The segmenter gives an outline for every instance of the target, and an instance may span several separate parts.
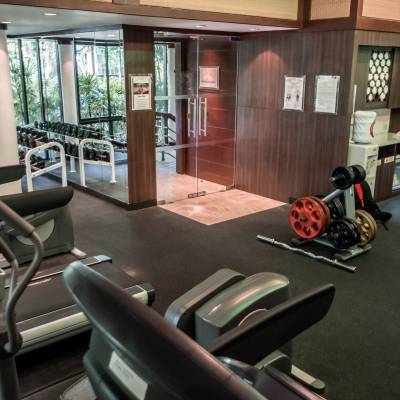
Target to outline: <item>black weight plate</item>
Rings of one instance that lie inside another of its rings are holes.
[[[334,198],[334,199],[328,202],[327,204],[330,211],[331,217],[333,219],[340,219],[344,217],[345,215],[345,210],[343,205],[340,199],[338,198]]]
[[[355,176],[354,177],[354,183],[356,184],[364,182],[364,181],[366,177],[366,172],[364,168],[360,165],[352,165],[351,168],[353,171]]]
[[[360,235],[359,226],[357,222],[357,221],[347,217],[343,218],[352,225],[354,234],[353,233],[354,240],[352,244],[352,246],[354,246],[359,243],[360,239]]]
[[[346,250],[351,247],[355,245],[355,230],[353,224],[345,219],[336,220],[332,221],[328,228],[327,233],[328,238],[336,248],[342,250]]]
[[[350,167],[337,167],[333,172],[331,177],[331,181],[334,186],[338,189],[343,190],[345,190],[349,188],[353,185],[355,176],[353,169]]]

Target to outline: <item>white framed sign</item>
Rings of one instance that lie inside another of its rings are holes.
[[[305,82],[306,78],[305,76],[299,77],[290,77],[285,75],[284,100],[283,109],[286,110],[304,111],[304,102]]]
[[[200,78],[199,81],[200,82],[199,87],[201,89],[206,89],[219,90],[219,77],[220,67],[218,66],[208,67],[200,66],[199,69]]]
[[[130,75],[131,96],[132,102],[131,107],[132,111],[151,110],[152,108],[152,74],[148,74],[146,75]]]
[[[340,82],[340,76],[326,75],[317,75],[315,81],[315,91],[314,112],[319,113],[337,114],[338,98]]]

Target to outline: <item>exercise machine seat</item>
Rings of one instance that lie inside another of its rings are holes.
[[[26,193],[13,194],[0,197],[0,199],[17,213],[24,217],[30,215],[48,211],[66,206],[71,200],[73,196],[73,189],[70,187],[61,187],[63,188],[58,188],[42,190]]]
[[[89,350],[84,357],[84,365],[98,399],[139,400],[201,400],[208,399],[231,400],[265,400],[262,396],[182,332],[153,310],[132,299],[111,282],[94,271],[76,263],[69,266],[64,272],[64,277],[67,287],[75,300],[92,324],[92,336]]]
[[[0,185],[3,184],[7,183],[14,182],[21,179],[25,174],[25,166],[23,165],[18,164],[16,165],[12,165],[8,166],[0,167]]]
[[[202,400],[206,399],[233,400],[273,400],[316,399],[317,395],[299,396],[297,392],[290,390],[283,395],[278,389],[280,384],[286,389],[291,387],[291,380],[285,376],[286,382],[273,378],[274,388],[274,396],[265,396],[243,380],[235,373],[196,343],[192,339],[168,322],[153,310],[132,299],[113,283],[94,271],[78,263],[73,263],[64,272],[64,279],[67,287],[77,304],[87,316],[93,327],[90,347],[84,358],[84,365],[98,400]],[[243,327],[234,328],[234,334],[221,336],[214,346],[215,351],[225,356],[229,347],[228,338],[232,338],[237,342],[242,332],[246,343],[260,328],[268,327],[268,333],[264,338],[273,342],[268,349],[280,342],[281,328],[288,329],[282,340],[295,336],[303,329],[323,317],[329,308],[334,296],[334,286],[325,285],[310,293],[289,300],[266,316]],[[256,379],[253,383],[267,392],[271,384],[259,385],[258,374],[266,373],[256,371]],[[304,322],[305,316],[309,317],[310,323]],[[274,371],[278,377],[280,372]],[[261,334],[266,333],[261,329]]]

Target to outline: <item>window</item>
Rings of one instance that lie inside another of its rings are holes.
[[[120,43],[108,42],[82,41],[75,41],[75,54],[79,104],[79,115],[80,123],[100,127],[104,131],[108,131],[112,137],[114,133],[119,133],[125,131],[124,125],[125,105],[125,91],[123,57],[123,49]]]
[[[16,118],[17,124],[21,125],[25,123],[24,98],[24,93],[20,59],[19,54],[19,44],[18,40],[8,40],[8,50],[10,66],[11,74],[11,81]]]
[[[50,121],[62,121],[62,109],[61,105],[62,103],[60,86],[61,88],[59,69],[58,44],[54,41],[47,41],[39,41],[41,66],[43,99],[44,107],[45,120]]]
[[[34,121],[42,120],[42,114],[40,90],[39,65],[38,60],[38,44],[36,40],[22,40],[22,54],[23,76],[25,80],[25,89],[27,105],[28,119],[28,123],[32,123]]]
[[[58,45],[56,41],[47,40],[45,41],[34,39],[9,39],[7,42],[10,65],[13,96],[16,119],[18,124],[28,124],[36,121],[47,120],[58,121],[62,120],[62,106],[60,76],[58,61]]]

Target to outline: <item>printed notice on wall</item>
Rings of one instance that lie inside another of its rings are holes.
[[[305,76],[299,77],[291,77],[285,76],[284,102],[283,110],[292,110],[303,111],[304,107],[304,96],[305,80]]]
[[[316,76],[315,91],[315,98],[314,111],[318,113],[325,113],[336,114],[337,112],[338,97],[340,80],[340,76],[319,75]]]
[[[151,110],[152,108],[152,74],[148,75],[130,75],[131,88],[132,106],[132,111]]]

